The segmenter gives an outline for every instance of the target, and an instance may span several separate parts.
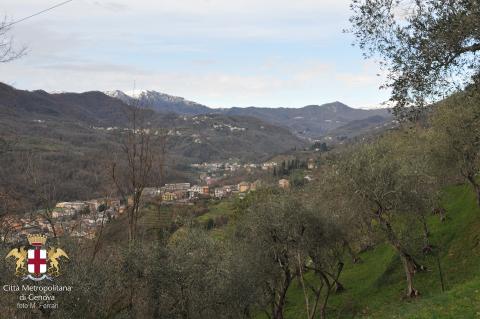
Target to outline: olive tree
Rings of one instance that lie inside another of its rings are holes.
[[[325,215],[315,214],[312,212],[305,212],[300,215],[302,233],[296,249],[296,258],[298,269],[298,277],[303,293],[305,303],[306,319],[315,319],[318,312],[322,319],[327,318],[327,307],[332,292],[341,292],[344,288],[340,281],[340,277],[344,264],[342,260],[345,253],[345,249],[343,233],[339,228],[340,225],[328,219]],[[313,278],[305,276],[307,271],[313,274]]]
[[[417,235],[417,229],[421,226],[418,216],[419,212],[428,210],[432,202],[431,196],[434,180],[417,167],[410,166],[411,162],[408,158],[406,150],[402,148],[402,144],[395,140],[395,136],[387,136],[371,143],[358,146],[341,161],[339,169],[339,177],[345,188],[344,196],[349,196],[351,206],[358,214],[362,214],[371,221],[384,236],[386,240],[397,252],[403,264],[407,282],[407,296],[412,297],[418,295],[413,282],[414,274],[424,268],[416,261],[415,250],[411,246]]]
[[[287,291],[297,279],[304,293],[306,319],[311,319],[320,313],[321,317],[325,319],[327,303],[339,280],[339,256],[336,252],[337,244],[341,242],[338,238],[334,225],[330,224],[301,200],[301,194],[286,193],[271,195],[253,203],[239,220],[232,239],[237,243],[236,250],[239,256],[249,262],[248,272],[254,279],[258,301],[257,307],[264,310],[268,317],[274,319],[284,319],[285,308],[287,301]],[[310,276],[305,275],[310,271],[315,279],[311,280]]]
[[[432,162],[438,165],[438,169],[445,175],[460,174],[473,188],[475,192],[478,204],[480,207],[480,184],[478,181],[478,176],[480,172],[480,110],[478,106],[480,102],[480,95],[475,91],[467,91],[467,93],[454,95],[437,106],[431,118],[431,143],[434,156]]]
[[[155,258],[150,261],[152,266],[149,276],[151,295],[155,298],[152,303],[154,307],[154,317],[163,316],[170,318],[223,318],[228,306],[225,295],[225,289],[229,276],[227,265],[224,261],[227,254],[221,242],[213,238],[205,231],[201,229],[185,228],[177,232],[163,249],[159,248],[154,252]]]
[[[400,0],[352,0],[351,7],[353,13],[350,19],[352,26],[350,30],[356,38],[356,42],[364,51],[367,58],[380,58],[382,67],[387,70],[387,79],[384,86],[392,90],[391,100],[395,103],[396,115],[415,115],[419,109],[447,93],[478,79],[480,68],[480,61],[478,53],[480,49],[480,32],[478,26],[480,15],[480,3],[476,0],[426,0],[422,1]]]

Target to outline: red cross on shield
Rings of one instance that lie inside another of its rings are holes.
[[[29,249],[28,252],[28,272],[37,275],[43,274],[47,272],[47,253],[45,249]]]

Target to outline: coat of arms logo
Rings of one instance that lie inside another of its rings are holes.
[[[7,254],[6,259],[12,257],[16,257],[16,265],[15,274],[23,280],[29,279],[35,281],[41,281],[45,279],[50,280],[60,275],[59,259],[62,257],[69,259],[68,255],[61,248],[49,247],[47,252],[46,245],[47,239],[46,235],[37,234],[33,235],[28,235],[27,238],[31,248],[25,251],[25,246],[13,249]]]

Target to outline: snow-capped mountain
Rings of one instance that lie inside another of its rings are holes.
[[[133,93],[128,93],[118,90],[113,91],[108,91],[104,93],[110,96],[119,99],[128,104],[138,103],[141,107],[150,108],[163,113],[174,113],[184,115],[194,115],[207,114],[212,112],[211,109],[203,105],[185,99],[181,97],[174,96],[150,90],[141,91]]]
[[[331,131],[344,126],[348,128],[348,124],[353,121],[353,127],[359,127],[360,123],[355,121],[370,119],[361,123],[366,124],[371,122],[380,127],[382,118],[384,123],[388,123],[392,120],[391,115],[387,109],[360,109],[352,108],[338,101],[320,105],[311,105],[297,108],[236,107],[220,109],[213,109],[197,103],[186,100],[182,97],[178,97],[154,91],[141,91],[134,94],[122,92],[117,90],[105,93],[119,99],[128,104],[137,103],[142,107],[151,108],[160,112],[191,116],[209,114],[220,114],[237,117],[241,116],[254,117],[274,125],[279,125],[287,128],[296,135],[305,138],[317,138],[323,136],[327,136]],[[373,120],[368,118],[376,116]]]
[[[128,104],[133,101],[133,98],[129,95],[119,90],[115,90],[111,91],[108,91],[104,92],[106,95],[119,99]]]

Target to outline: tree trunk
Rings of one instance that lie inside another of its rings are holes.
[[[420,219],[422,223],[423,229],[423,236],[424,242],[422,252],[423,250],[424,255],[427,255],[431,253],[433,248],[431,244],[429,239],[430,237],[430,230],[429,232],[427,221],[424,214],[422,213],[420,213]]]
[[[53,221],[50,217],[47,216],[46,218],[52,229],[52,232],[55,240],[57,237],[57,233],[55,227],[55,225]]]
[[[476,197],[477,204],[480,208],[480,184],[476,182],[475,176],[469,175],[467,178],[471,185],[473,186]]]
[[[475,186],[475,191],[477,202],[477,204],[480,208],[480,185],[476,183]]]
[[[435,255],[436,260],[439,273],[439,277],[441,285],[442,292],[445,292],[445,283],[442,269],[441,264],[439,253],[438,250]]]
[[[95,243],[92,255],[90,262],[91,264],[94,261],[96,256],[99,251],[101,246],[101,242],[104,226],[105,215],[106,209],[103,213],[102,219],[102,223],[99,231],[97,234]]]
[[[417,263],[411,255],[405,249],[400,241],[395,234],[392,227],[388,221],[384,219],[381,213],[377,213],[377,218],[384,231],[385,231],[389,242],[394,248],[398,252],[404,266],[406,276],[407,284],[407,297],[414,297],[419,295],[419,291],[414,288],[413,279],[414,275],[418,269],[425,270],[425,268]]]
[[[343,261],[338,263],[337,273],[335,279],[334,278],[335,284],[334,289],[335,293],[339,293],[345,290],[344,286],[339,282],[339,278],[343,269],[344,265]]]
[[[303,271],[304,266],[301,260],[300,253],[297,253],[297,257],[298,267],[299,278],[304,296],[307,319],[311,319],[310,305],[309,298],[304,280]]]
[[[344,241],[344,246],[347,248],[348,252],[352,259],[352,261],[354,264],[361,263],[361,259],[358,255],[352,248],[350,244],[346,241]]]
[[[407,297],[415,297],[419,295],[419,291],[414,288],[413,279],[417,267],[415,262],[412,257],[408,254],[402,251],[399,251],[400,257],[404,265],[404,268],[406,276],[407,284]]]
[[[325,319],[327,318],[326,311],[327,306],[330,295],[333,287],[333,283],[330,282],[325,274],[321,273],[320,275],[321,275],[325,284],[327,289],[325,293],[325,296],[323,302],[321,306],[320,313],[320,317],[321,319]]]
[[[279,291],[279,295],[278,302],[276,303],[274,308],[273,319],[284,319],[284,309],[286,300],[286,296],[287,292],[292,280],[291,272],[287,269],[285,272],[285,278],[282,284],[281,290]]]

